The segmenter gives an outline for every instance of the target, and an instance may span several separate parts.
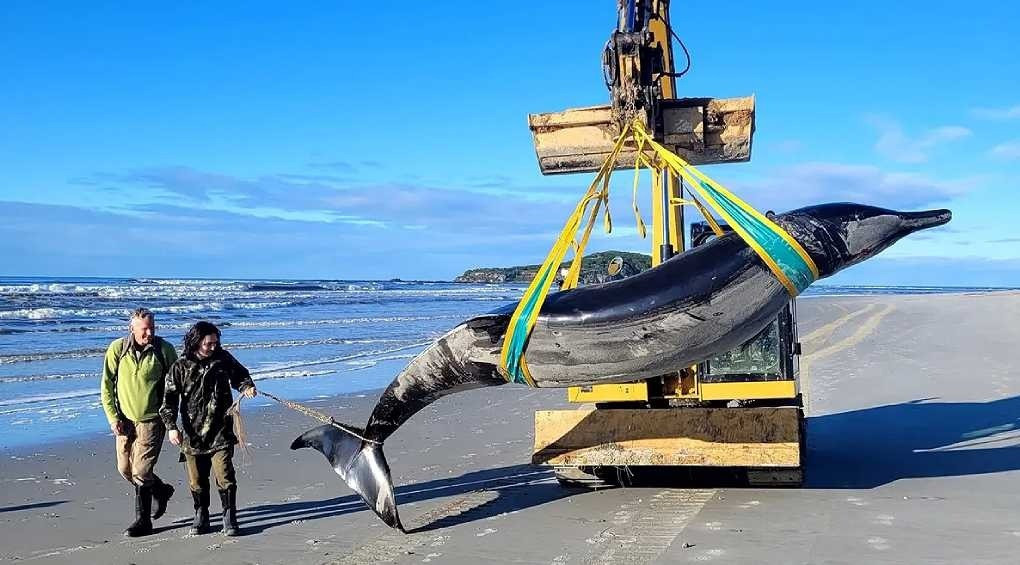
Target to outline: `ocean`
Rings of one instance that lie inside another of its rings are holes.
[[[0,451],[109,431],[99,401],[99,377],[103,354],[110,341],[127,334],[127,314],[142,305],[156,312],[157,333],[179,348],[184,333],[195,321],[208,320],[221,327],[224,346],[249,368],[259,387],[282,397],[310,402],[340,394],[369,392],[386,386],[414,355],[462,320],[520,299],[524,285],[475,284],[397,281],[141,279],[0,277]],[[898,287],[813,285],[803,297],[885,294],[980,292],[1001,289],[950,287]],[[268,399],[256,399],[245,407],[268,406]]]

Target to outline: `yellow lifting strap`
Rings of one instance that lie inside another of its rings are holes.
[[[717,211],[732,229],[757,253],[793,298],[818,277],[817,268],[808,254],[787,232],[742,200],[653,139],[638,120],[623,128],[612,150],[583,197],[567,220],[559,236],[523,296],[510,320],[502,348],[499,370],[507,381],[536,386],[524,358],[526,342],[568,249],[574,249],[574,258],[561,286],[564,290],[574,288],[578,282],[583,254],[600,208],[605,207],[605,228],[608,234],[612,228],[608,204],[609,182],[622,148],[628,141],[637,146],[636,152],[633,205],[639,232],[644,238],[645,228],[637,206],[637,192],[641,167],[651,169],[653,182],[660,182],[663,174],[685,180],[709,207],[692,195],[690,199],[673,199],[670,204],[679,205],[690,203],[697,207],[717,235],[722,235],[723,231],[707,207]],[[576,236],[586,212],[590,215],[580,240]]]

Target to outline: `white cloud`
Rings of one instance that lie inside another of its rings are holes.
[[[1016,105],[1006,108],[976,108],[971,111],[973,115],[980,118],[996,120],[1016,119],[1020,117],[1020,105]]]
[[[992,157],[1005,160],[1013,160],[1020,159],[1020,139],[999,144],[992,148],[989,153]]]
[[[977,188],[980,180],[975,178],[934,180],[922,174],[885,171],[875,166],[822,162],[809,162],[773,170],[766,177],[737,186],[740,195],[753,203],[766,206],[779,212],[793,208],[826,202],[847,201],[899,209],[911,209],[946,201],[965,194]]]
[[[874,147],[878,153],[897,162],[910,163],[922,163],[928,160],[930,151],[936,147],[945,143],[970,136],[972,132],[967,128],[960,126],[943,126],[931,129],[915,137],[907,135],[897,122],[878,116],[870,116],[867,121],[881,133]]]

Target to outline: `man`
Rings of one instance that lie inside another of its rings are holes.
[[[200,320],[186,334],[181,358],[175,362],[166,378],[164,398],[160,413],[168,430],[171,443],[182,450],[194,503],[195,515],[190,534],[199,535],[209,532],[210,472],[214,473],[221,500],[223,532],[226,536],[240,536],[236,515],[236,478],[232,458],[237,439],[230,410],[234,402],[231,388],[250,398],[255,397],[257,391],[248,370],[220,345],[220,329],[211,323]]]
[[[158,411],[162,401],[165,375],[177,357],[173,346],[155,334],[156,327],[153,313],[144,307],[132,311],[129,326],[129,334],[112,342],[106,352],[101,383],[101,396],[103,408],[116,439],[117,468],[120,474],[135,486],[135,520],[124,532],[125,536],[136,537],[152,533],[152,519],[157,519],[165,513],[167,504],[175,490],[153,473],[164,440],[165,428]],[[152,512],[152,500],[157,502],[156,511]]]

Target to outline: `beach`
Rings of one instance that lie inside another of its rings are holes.
[[[166,443],[156,471],[178,490],[152,536],[128,540],[120,534],[132,518],[132,488],[115,473],[112,437],[99,431],[39,444],[18,444],[4,449],[0,463],[0,562],[81,563],[612,563],[635,562],[810,563],[1012,563],[1020,543],[1018,516],[1020,471],[1020,364],[1014,351],[1020,338],[1020,292],[955,293],[815,297],[798,300],[802,381],[808,419],[806,486],[794,490],[665,484],[591,491],[560,487],[549,468],[530,465],[534,410],[570,407],[562,390],[506,386],[451,395],[424,409],[387,441],[385,448],[407,534],[389,529],[348,489],[318,452],[288,450],[292,439],[318,422],[260,399],[243,406],[252,454],[250,463],[237,453],[239,520],[247,535],[228,539],[217,533],[187,536],[192,505],[174,447]],[[380,391],[311,395],[307,404],[355,426],[364,423]],[[258,386],[277,393],[279,381],[264,380]]]

